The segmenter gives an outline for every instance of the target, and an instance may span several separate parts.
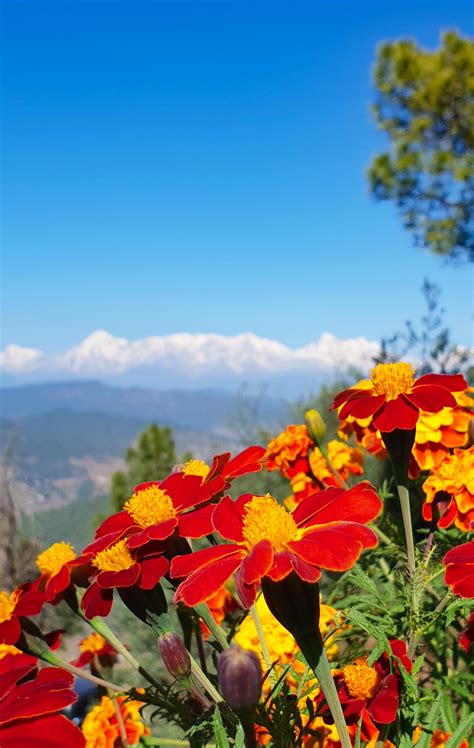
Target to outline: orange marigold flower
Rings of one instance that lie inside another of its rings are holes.
[[[331,407],[333,409],[341,409],[339,415],[342,420],[350,416],[357,418],[370,418],[375,428],[384,433],[389,433],[396,429],[409,430],[415,429],[421,410],[433,413],[439,412],[443,407],[456,407],[456,401],[452,393],[463,391],[467,388],[467,382],[461,374],[453,376],[447,375],[427,374],[415,380],[415,370],[406,362],[378,364],[370,373],[370,380],[365,380],[354,387],[343,391],[337,395]]]
[[[298,473],[308,473],[308,452],[315,447],[314,443],[308,434],[306,425],[290,425],[268,444],[264,459],[267,470],[272,471],[279,470],[283,476],[290,479]]]
[[[45,601],[44,595],[32,590],[30,585],[23,585],[12,592],[0,591],[0,643],[12,644],[16,644],[21,634],[21,618],[39,613]]]
[[[92,708],[85,718],[82,724],[82,731],[85,738],[85,748],[114,748],[116,741],[120,740],[121,734],[114,701],[107,696],[103,696],[99,704]],[[116,699],[128,741],[131,745],[138,743],[141,737],[151,734],[149,728],[143,723],[139,711],[143,703],[132,700],[127,700],[119,695]]]
[[[439,729],[435,729],[432,734],[430,742],[430,748],[445,748],[446,744],[450,737],[452,733],[444,732]],[[416,745],[421,737],[423,733],[422,727],[416,727],[413,737],[413,744]],[[459,748],[469,748],[467,740],[463,740],[459,745]]]
[[[469,532],[474,528],[474,446],[466,450],[455,449],[453,454],[448,454],[433,474],[429,476],[422,486],[427,498],[423,506],[423,515],[424,519],[431,522],[433,518],[433,506],[438,506],[439,513],[438,526],[445,529],[454,523],[459,529]]]
[[[335,440],[330,440],[327,445],[329,459],[336,470],[344,481],[348,480],[349,475],[359,475],[363,474],[363,454],[360,449],[349,447],[341,441]],[[324,484],[328,486],[330,485],[339,486],[340,484],[330,470],[325,458],[319,449],[315,448],[310,454],[309,459],[310,468],[314,476]]]

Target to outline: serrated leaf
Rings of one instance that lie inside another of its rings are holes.
[[[456,614],[459,609],[468,609],[469,606],[466,600],[460,599],[455,599],[445,610],[446,626],[450,625],[454,620],[456,618]]]
[[[429,748],[431,743],[432,735],[438,721],[442,703],[442,694],[440,693],[432,705],[429,712],[427,720],[420,738],[417,743],[417,748]]]
[[[419,671],[424,663],[425,655],[420,655],[415,661],[412,666],[411,675],[414,677]]]
[[[236,733],[234,741],[234,748],[245,748],[245,736],[243,728],[241,723],[239,722]]]
[[[214,733],[217,743],[217,748],[230,748],[230,745],[227,734],[225,730],[220,712],[218,708],[214,709],[213,722]]]
[[[466,718],[462,720],[457,728],[449,739],[446,744],[446,748],[459,748],[462,742],[466,737],[469,738],[471,734],[471,731],[474,727],[474,713],[469,713]]]

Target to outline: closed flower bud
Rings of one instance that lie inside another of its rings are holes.
[[[234,643],[230,648],[219,654],[217,665],[219,681],[221,692],[227,703],[235,710],[240,710],[255,706],[259,701],[262,683],[262,673],[259,659],[255,652],[243,649]]]
[[[305,412],[305,421],[308,433],[311,439],[317,444],[318,444],[324,441],[326,434],[326,426],[322,417],[318,411],[314,409],[311,409]]]
[[[166,667],[170,674],[177,678],[189,676],[191,669],[191,665],[189,653],[186,649],[182,640],[176,633],[168,632],[158,637],[158,646],[161,656]]]

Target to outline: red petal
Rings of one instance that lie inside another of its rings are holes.
[[[176,591],[174,598],[175,603],[181,600],[190,607],[192,607],[211,598],[228,579],[240,564],[240,558],[234,555],[216,561],[195,572],[185,581],[180,584]]]
[[[45,594],[50,602],[58,594],[68,587],[70,582],[70,570],[68,566],[64,565],[59,572],[48,580],[45,587]]]
[[[351,568],[359,557],[363,549],[377,546],[377,536],[373,531],[363,525],[350,522],[339,522],[332,525],[312,529],[303,539],[289,542],[287,547],[299,557],[311,564],[335,571],[344,571]]]
[[[134,521],[127,511],[121,511],[114,514],[105,519],[98,527],[95,534],[95,539],[111,533],[115,533],[120,531],[121,534],[125,532],[129,527],[134,525]]]
[[[214,529],[212,523],[212,515],[215,508],[213,504],[209,505],[179,516],[178,521],[179,532],[182,537],[197,538],[201,538],[212,533]]]
[[[152,556],[142,560],[140,563],[140,569],[141,569],[139,585],[141,589],[152,589],[169,570],[169,563],[167,559],[162,556]]]
[[[30,656],[22,654],[15,655],[11,654],[7,654],[0,662],[0,709],[2,710],[0,720],[0,724],[15,718],[10,709],[4,705],[8,703],[9,697],[15,692],[17,682],[28,676],[32,677],[33,671],[37,670],[37,659]]]
[[[443,564],[456,563],[474,563],[474,540],[457,546],[446,553],[443,559]]]
[[[146,528],[142,532],[134,533],[128,537],[127,542],[128,547],[132,549],[139,547],[150,540],[164,540],[171,536],[177,524],[177,518],[172,518]]]
[[[447,567],[445,578],[446,584],[451,587],[454,593],[465,598],[474,598],[474,563],[462,564],[464,565],[451,564]]]
[[[344,390],[337,394],[331,406],[330,405],[330,410],[338,408],[344,403],[348,401],[354,397],[358,397],[362,394],[366,394],[372,392],[373,390],[364,390],[357,388],[350,388]]]
[[[12,644],[16,644],[21,634],[21,629],[19,621],[17,617],[13,616],[12,618],[1,623],[0,624],[0,643]]]
[[[232,479],[245,474],[257,472],[261,470],[262,466],[262,460],[266,452],[265,448],[258,446],[251,446],[242,451],[242,452],[228,462],[222,470],[222,475],[226,478]]]
[[[438,412],[444,407],[456,407],[457,403],[453,395],[445,387],[430,385],[420,386],[415,385],[411,393],[405,395],[406,399],[410,401],[415,406],[427,412]]]
[[[102,589],[94,582],[86,591],[81,602],[81,607],[87,619],[91,619],[97,616],[107,617],[112,607],[113,599],[113,589]]]
[[[274,558],[272,566],[266,575],[274,581],[279,581],[286,577],[293,569],[291,558],[291,554],[287,551],[276,553],[274,553]]]
[[[238,597],[244,608],[250,608],[255,603],[257,588],[256,584],[245,584],[242,578],[241,568],[239,568],[235,575],[235,585]]]
[[[98,537],[83,549],[83,553],[87,556],[94,555],[104,549],[112,545],[119,539],[123,536],[124,532],[125,531],[119,530]],[[130,527],[134,527],[134,525],[130,525]]]
[[[85,748],[85,739],[83,733],[68,719],[61,715],[48,715],[37,719],[33,719],[6,726],[1,733],[1,748],[22,748],[26,746],[34,746],[38,748],[80,748]]]
[[[23,593],[15,606],[15,615],[26,616],[37,615],[41,610],[46,600],[45,596],[43,593],[32,590]]]
[[[349,416],[363,419],[372,416],[380,406],[382,406],[386,399],[386,395],[373,395],[371,390],[364,390],[359,397],[350,399],[342,409],[339,415],[340,419],[343,420]]]
[[[174,557],[172,560],[170,574],[171,578],[178,578],[187,576],[206,566],[211,565],[229,556],[238,557],[239,561],[244,554],[244,550],[239,546],[231,544],[217,546],[213,546],[199,550],[193,553]]]
[[[96,582],[101,588],[109,589],[121,587],[128,587],[134,584],[138,579],[140,572],[140,567],[138,563],[134,563],[131,567],[118,571],[102,571],[97,575]]]
[[[299,527],[316,524],[320,525],[340,520],[349,520],[355,522],[367,523],[377,517],[383,508],[383,504],[370,483],[363,481],[347,491],[337,488],[330,488],[311,495],[301,501],[293,512],[293,518]]]
[[[237,542],[243,542],[242,528],[244,511],[240,501],[235,503],[230,496],[224,496],[214,510],[212,521],[214,528],[223,538]],[[251,500],[251,495],[248,495],[248,500]]]
[[[321,575],[320,569],[308,563],[297,556],[291,553],[291,564],[294,570],[299,577],[303,580],[312,583],[314,583],[318,581]]]
[[[382,432],[390,432],[397,428],[405,430],[415,429],[419,414],[419,409],[404,399],[403,394],[395,399],[386,401],[377,414],[373,417],[373,425]]]
[[[258,581],[268,573],[273,561],[273,549],[271,543],[267,540],[259,541],[242,561],[242,576],[243,582],[247,585],[252,585]]]
[[[452,392],[457,392],[464,391],[468,386],[468,385],[463,375],[459,374],[454,375],[434,374],[426,374],[417,379],[413,387],[417,387],[421,385],[435,385],[443,387]]]
[[[380,724],[388,724],[394,721],[397,715],[399,701],[399,697],[397,687],[397,679],[395,675],[390,674],[383,680],[379,690],[367,706],[367,710],[374,721]]]
[[[25,719],[52,712],[59,711],[75,701],[77,696],[73,691],[74,676],[59,668],[45,667],[39,671],[35,678],[16,685],[15,689],[11,692],[8,698],[2,700],[0,708],[0,724],[19,719]]]

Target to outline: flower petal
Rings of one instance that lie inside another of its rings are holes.
[[[373,419],[373,425],[382,432],[390,432],[396,429],[410,430],[415,428],[419,414],[418,408],[406,400],[403,395],[395,399],[386,401],[382,406]]]
[[[319,568],[308,563],[296,555],[291,553],[290,557],[292,566],[297,575],[304,581],[314,583],[318,581],[321,575],[321,572]]]
[[[348,490],[337,488],[330,488],[311,495],[301,501],[293,512],[293,518],[299,527],[316,524],[320,525],[341,520],[349,520],[355,522],[367,523],[377,517],[381,512],[383,505],[370,482],[364,481]]]
[[[133,565],[126,569],[118,571],[101,571],[96,578],[96,583],[102,588],[108,589],[120,587],[129,587],[137,582],[140,572],[140,567],[138,563],[134,563]]]
[[[193,511],[182,514],[178,517],[178,526],[181,537],[197,538],[201,538],[212,533],[214,529],[212,523],[212,515],[215,507],[211,504]]]
[[[292,572],[293,568],[291,560],[291,555],[287,550],[282,552],[274,553],[273,563],[266,576],[270,577],[274,581],[280,581],[290,574]]]
[[[349,416],[362,419],[372,416],[377,410],[386,401],[386,395],[374,395],[369,391],[364,390],[360,396],[351,398],[344,406],[340,412],[339,416],[342,421]]]
[[[399,700],[399,696],[397,686],[397,679],[395,675],[391,674],[384,678],[379,689],[367,707],[368,712],[375,722],[382,724],[388,724],[394,721],[397,715]]]
[[[262,460],[266,452],[265,448],[258,446],[252,446],[245,449],[239,454],[229,461],[222,469],[222,474],[224,478],[233,479],[244,474],[253,473],[260,471],[262,467]]]
[[[406,394],[405,398],[418,408],[425,411],[434,413],[439,411],[444,407],[456,407],[457,403],[453,395],[444,387],[432,385],[423,385],[419,386],[415,385],[412,392]]]
[[[217,546],[213,546],[199,550],[193,553],[177,556],[172,559],[170,574],[171,578],[178,578],[187,576],[206,566],[211,565],[227,557],[238,557],[239,561],[244,553],[242,547],[232,544]]]
[[[38,748],[81,748],[85,748],[85,738],[80,729],[64,716],[60,715],[48,715],[34,720],[21,721],[2,728],[1,741],[2,748],[18,748],[22,746],[34,746]]]
[[[214,510],[212,521],[214,528],[223,538],[237,542],[243,542],[243,536],[242,531],[243,525],[243,506],[246,502],[241,501],[242,497],[236,502],[232,500],[230,496],[224,496]],[[245,495],[248,501],[253,497],[249,494]]]
[[[295,554],[312,565],[335,571],[344,571],[351,568],[359,557],[363,549],[375,547],[378,541],[375,533],[366,526],[350,522],[338,522],[331,525],[326,525],[319,528],[314,528],[300,540],[288,542],[288,548]]]
[[[228,579],[240,564],[240,558],[234,554],[216,561],[198,570],[192,574],[183,582],[179,586],[176,591],[174,598],[175,603],[181,600],[190,607],[192,607],[211,598]]]
[[[96,616],[106,617],[109,614],[112,607],[113,599],[113,589],[101,589],[98,584],[94,583],[86,590],[81,602],[81,607],[87,619],[91,619]]]
[[[436,385],[441,386],[452,392],[457,392],[464,391],[468,386],[466,380],[462,374],[451,375],[439,374],[426,374],[417,379],[414,386],[417,387],[421,385]]]
[[[253,584],[260,580],[268,571],[272,565],[273,561],[273,549],[271,543],[267,540],[262,540],[254,546],[250,552],[246,555],[242,561],[242,576],[243,582],[247,585]]]
[[[152,589],[169,570],[169,563],[167,559],[162,556],[155,555],[143,559],[140,563],[140,578],[139,585],[141,589]]]

